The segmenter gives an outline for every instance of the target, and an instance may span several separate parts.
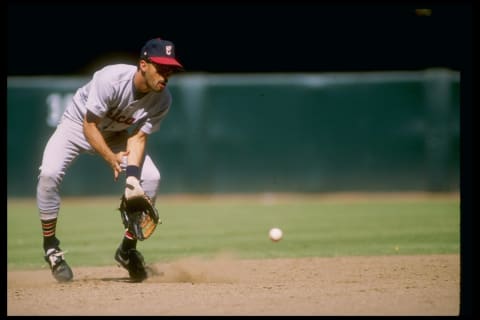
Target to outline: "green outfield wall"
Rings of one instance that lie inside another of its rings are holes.
[[[162,177],[160,193],[289,192],[380,191],[458,191],[460,172],[460,73],[442,68],[420,71],[347,73],[197,74],[186,73],[172,78],[169,84],[174,100],[171,111],[159,131],[149,138],[149,153],[159,166]],[[85,77],[43,77],[7,77],[7,164],[8,196],[34,196],[43,149],[68,100],[77,88],[89,80]],[[104,195],[120,194],[124,188],[121,182],[115,183],[109,166],[99,156],[85,155],[77,159],[66,174],[60,191],[64,195]]]

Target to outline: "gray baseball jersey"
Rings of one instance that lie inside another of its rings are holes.
[[[171,104],[171,95],[167,88],[160,92],[149,92],[140,99],[136,99],[133,84],[133,78],[137,68],[136,66],[123,64],[118,64],[105,67],[94,73],[93,78],[76,92],[71,103],[67,107],[64,113],[63,117],[67,118],[76,122],[82,123],[87,110],[98,116],[102,119],[98,127],[102,131],[121,131],[131,127],[138,128],[144,132],[150,134],[158,130],[162,119],[166,116]]]

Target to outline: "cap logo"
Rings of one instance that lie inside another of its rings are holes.
[[[167,55],[171,55],[172,53],[172,47],[171,45],[167,45],[166,48],[166,53]]]

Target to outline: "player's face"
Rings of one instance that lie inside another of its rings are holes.
[[[166,86],[168,82],[168,78],[173,74],[175,70],[171,67],[148,62],[146,65],[146,69],[144,73],[145,78],[148,86],[152,91],[159,92],[163,90]]]

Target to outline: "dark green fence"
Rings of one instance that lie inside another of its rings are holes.
[[[313,74],[184,74],[171,79],[169,85],[174,98],[172,109],[160,130],[149,139],[149,149],[162,174],[161,193],[190,192],[319,192],[354,191],[458,191],[460,171],[460,76],[458,72],[440,69],[426,71]],[[8,118],[7,141],[8,196],[34,196],[38,171],[44,146],[68,100],[76,88],[89,80],[83,77],[7,77]],[[84,155],[74,162],[64,179],[61,191],[64,195],[120,194],[123,188],[122,182],[115,183],[109,167],[99,156]]]

